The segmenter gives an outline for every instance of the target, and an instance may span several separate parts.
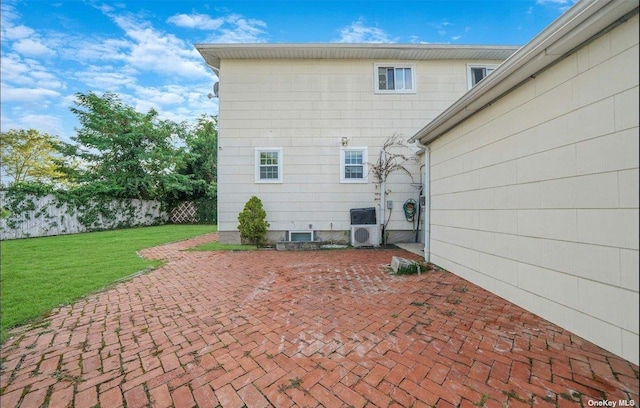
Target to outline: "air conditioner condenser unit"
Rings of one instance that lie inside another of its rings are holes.
[[[380,230],[378,225],[351,225],[351,245],[354,247],[369,247],[374,246],[376,247],[380,245]]]

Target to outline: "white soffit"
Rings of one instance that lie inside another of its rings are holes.
[[[195,44],[196,48],[211,67],[219,69],[221,59],[365,59],[388,60],[444,60],[451,59],[474,60],[503,60],[507,58],[520,48],[516,46],[448,45],[439,45],[431,44],[427,45],[401,44],[332,44]]]

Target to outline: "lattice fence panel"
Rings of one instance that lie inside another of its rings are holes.
[[[171,222],[178,224],[184,224],[197,223],[198,219],[198,212],[196,204],[192,202],[183,202],[172,210],[170,217]]]

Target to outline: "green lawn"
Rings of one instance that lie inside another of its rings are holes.
[[[159,266],[162,262],[143,259],[137,256],[136,251],[161,244],[182,240],[216,231],[216,227],[211,225],[167,225],[49,237],[4,241],[0,242],[1,256],[0,282],[1,286],[1,341],[5,340],[8,329],[39,318],[56,306],[67,304],[80,297],[102,288],[120,279],[145,269]]]

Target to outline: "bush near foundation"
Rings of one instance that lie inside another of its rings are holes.
[[[267,229],[270,225],[266,220],[266,213],[263,207],[262,201],[257,196],[252,196],[245,204],[243,211],[239,213],[238,218],[239,223],[238,228],[241,238],[242,243],[247,244],[252,244],[258,247],[264,246],[267,241],[266,237]]]

